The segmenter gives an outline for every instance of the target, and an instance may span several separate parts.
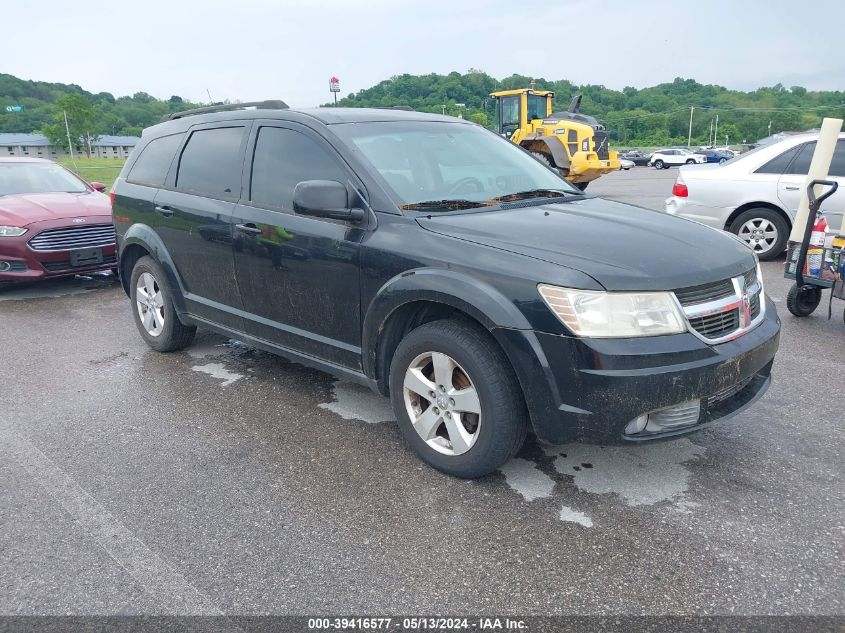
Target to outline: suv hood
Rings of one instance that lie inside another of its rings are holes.
[[[8,195],[0,197],[0,225],[24,227],[35,222],[50,220],[66,219],[89,216],[111,216],[111,210],[109,198],[103,194],[97,192],[73,193],[57,192],[53,193]]]
[[[643,208],[596,198],[589,198],[570,202],[486,212],[423,216],[417,220],[422,227],[433,232],[542,260],[580,271],[592,277],[608,290],[672,290],[716,281],[741,274],[755,265],[751,251],[742,243],[727,234],[697,223]],[[538,282],[555,283],[553,279],[537,279]]]

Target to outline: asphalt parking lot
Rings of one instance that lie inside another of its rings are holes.
[[[110,276],[60,281],[0,292],[0,345],[4,378],[0,401],[0,614],[452,614],[845,614],[845,418],[841,396],[845,335],[841,301],[828,322],[826,308],[801,321],[786,313],[782,261],[763,265],[767,291],[779,307],[784,326],[771,391],[744,415],[686,438],[652,445],[612,448],[585,445],[545,446],[533,440],[500,473],[475,481],[454,480],[424,465],[403,444],[386,400],[365,390],[219,336],[201,333],[192,349],[163,356],[148,349],[132,324],[128,299]],[[590,192],[659,209],[678,172],[636,168],[594,182]]]

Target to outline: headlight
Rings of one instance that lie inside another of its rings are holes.
[[[26,228],[10,226],[0,226],[0,237],[16,237],[22,235],[27,232]]]
[[[684,318],[672,294],[668,292],[654,292],[630,293],[576,290],[541,284],[537,289],[547,305],[570,330],[578,336],[602,338],[619,338],[651,336],[681,333],[687,330]]]

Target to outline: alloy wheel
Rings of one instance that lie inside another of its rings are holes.
[[[779,238],[778,229],[772,222],[765,218],[753,218],[743,223],[739,230],[738,236],[750,246],[758,255],[770,251]]]
[[[138,279],[136,287],[136,305],[141,322],[146,332],[150,335],[156,337],[160,335],[164,327],[165,322],[164,301],[162,290],[154,276],[148,272],[143,272]]]
[[[460,455],[470,450],[476,443],[480,434],[482,417],[478,392],[466,371],[452,358],[446,354],[438,352],[426,352],[417,356],[410,364],[405,374],[403,392],[405,406],[413,427],[422,439],[437,452],[447,455]]]

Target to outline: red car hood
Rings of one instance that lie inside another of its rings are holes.
[[[111,215],[111,209],[109,197],[98,192],[72,193],[55,192],[57,193],[24,194],[5,196],[0,197],[0,225],[7,226],[18,226],[23,227],[35,222],[91,216],[98,216]]]

